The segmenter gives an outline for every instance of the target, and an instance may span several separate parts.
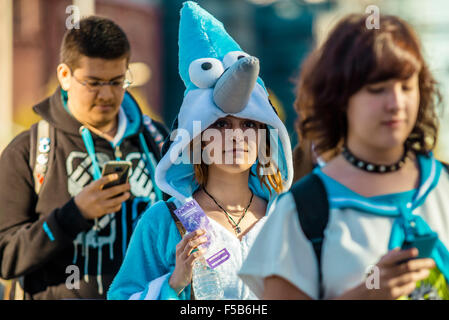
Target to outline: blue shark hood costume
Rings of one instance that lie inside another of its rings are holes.
[[[174,203],[178,207],[192,199],[192,195],[199,186],[195,179],[192,161],[181,161],[191,141],[218,119],[230,115],[240,118],[254,120],[265,124],[270,131],[270,149],[277,151],[277,157],[271,159],[282,176],[283,191],[287,191],[292,184],[293,170],[290,140],[284,125],[269,102],[267,92],[262,81],[258,76],[259,70],[258,60],[243,52],[239,46],[227,33],[221,23],[195,3],[191,1],[184,3],[181,13],[179,37],[179,62],[180,74],[186,86],[185,96],[178,115],[173,125],[171,137],[167,138],[162,151],[162,157],[156,168],[155,177],[158,188],[173,197],[167,201]],[[123,264],[108,292],[108,299],[190,299],[190,284],[180,293],[175,292],[168,283],[175,268],[176,254],[176,246],[182,239],[165,202],[159,201],[148,209],[141,218],[134,232]],[[220,225],[215,226],[225,238],[220,238],[220,243],[226,243],[226,247],[231,253],[231,258],[217,268],[219,274],[226,279],[225,298],[234,299],[250,299],[254,297],[252,293],[236,276],[242,262],[265,220],[266,215],[244,235],[241,241]],[[249,186],[254,194],[266,200],[269,208],[278,194],[261,183],[256,175],[257,161],[250,169],[253,174],[249,178]],[[201,121],[201,131],[194,127],[194,121]],[[188,132],[189,138],[183,137]],[[219,224],[212,219],[211,223]]]
[[[258,77],[259,65],[257,58],[250,56],[242,51],[240,47],[229,35],[219,21],[195,3],[190,1],[185,3],[181,11],[181,17],[179,35],[179,72],[186,86],[185,95],[170,139],[174,142],[165,144],[163,150],[163,156],[156,169],[155,179],[159,188],[182,202],[189,198],[198,186],[195,182],[194,176],[193,165],[189,163],[173,164],[174,160],[180,161],[183,153],[194,138],[218,119],[230,115],[241,118],[254,120],[266,124],[271,132],[276,131],[278,137],[271,135],[271,149],[277,150],[279,161],[275,161],[282,175],[284,191],[290,188],[293,178],[293,170],[290,140],[286,128],[271,105],[263,81]],[[268,189],[261,189],[260,183],[256,175],[251,175],[250,184],[256,194],[266,199],[270,198]],[[195,130],[193,121],[201,121],[201,130]],[[179,129],[183,129],[183,133],[188,132],[190,139],[184,139]],[[257,163],[251,170],[255,173]]]

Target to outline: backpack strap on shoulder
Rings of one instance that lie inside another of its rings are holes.
[[[31,125],[30,134],[29,165],[32,171],[35,192],[38,196],[44,183],[45,176],[53,162],[55,141],[55,129],[47,121],[42,119],[38,123]],[[10,299],[19,300],[25,300],[24,284],[24,276],[12,280],[9,284],[8,293]]]
[[[325,229],[327,225],[329,217],[329,204],[326,191],[323,183],[319,177],[316,174],[312,173],[307,175],[293,185],[291,192],[294,198],[301,227],[306,237],[312,244],[318,264],[320,291],[320,300],[323,296],[322,283],[321,252]]]
[[[174,221],[175,221],[176,226],[181,236],[182,239],[186,233],[186,230],[179,219],[176,215],[174,211],[177,209],[175,204],[173,202],[169,201],[165,201],[166,204]]]
[[[449,163],[443,162],[441,162],[444,167],[449,174]]]
[[[164,133],[162,133],[150,117],[146,115],[143,115],[143,122],[144,126],[150,134],[156,145],[160,153],[165,138]]]
[[[40,192],[44,183],[45,177],[54,160],[55,138],[55,130],[47,121],[42,119],[37,124],[33,125],[30,131],[30,160],[29,165],[33,172],[34,185],[36,194],[39,195]]]

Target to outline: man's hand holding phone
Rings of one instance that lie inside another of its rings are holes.
[[[120,180],[121,175],[118,173],[105,174],[105,171],[103,171],[104,176],[97,180],[92,182],[86,186],[84,188],[79,194],[75,196],[74,201],[84,218],[89,220],[102,217],[107,214],[116,212],[121,209],[122,203],[130,197],[130,186],[126,178],[125,182],[114,186],[114,182]],[[105,188],[108,184],[111,187]]]

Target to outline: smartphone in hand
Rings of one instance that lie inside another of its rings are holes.
[[[132,164],[130,161],[110,161],[106,162],[103,168],[102,176],[105,176],[113,173],[118,174],[118,179],[104,185],[102,189],[105,189],[118,185],[122,184],[127,183],[129,175],[129,174]]]
[[[411,242],[405,241],[403,242],[402,249],[404,250],[412,248],[417,248],[419,253],[418,254],[417,259],[428,258],[430,257],[433,249],[435,245],[438,238],[437,234],[434,232],[426,235],[418,236]]]

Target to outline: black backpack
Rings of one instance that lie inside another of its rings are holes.
[[[293,195],[297,210],[299,221],[302,229],[306,237],[311,243],[318,263],[319,281],[320,286],[319,291],[319,299],[323,298],[321,256],[322,245],[324,237],[324,232],[328,223],[329,217],[329,204],[326,190],[322,181],[315,173],[309,173],[293,185],[290,191]],[[443,163],[443,165],[449,173],[449,164]]]

